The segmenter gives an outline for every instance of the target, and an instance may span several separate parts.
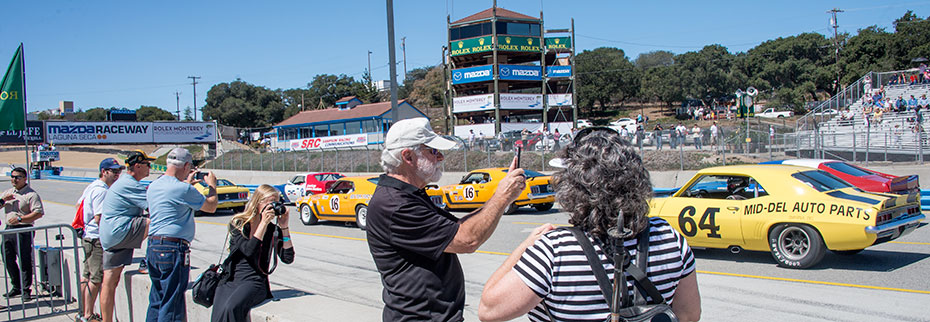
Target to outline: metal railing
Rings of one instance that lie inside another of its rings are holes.
[[[82,248],[76,231],[69,225],[61,224],[0,230],[3,242],[1,247],[4,254],[12,250],[6,248],[13,246],[17,255],[17,264],[20,268],[24,265],[21,252],[24,240],[32,243],[28,254],[32,257],[31,272],[31,301],[22,296],[6,298],[0,315],[5,311],[7,320],[32,320],[46,318],[56,315],[81,312],[84,300],[80,287],[74,288],[81,279],[81,262],[78,250]],[[3,294],[8,294],[12,289],[12,282],[6,270],[4,270]],[[21,273],[19,285],[24,287],[25,281]],[[45,245],[36,245],[36,241],[44,241]],[[68,258],[73,258],[73,263],[68,262]],[[66,253],[73,252],[73,257]],[[5,261],[4,265],[11,265]]]

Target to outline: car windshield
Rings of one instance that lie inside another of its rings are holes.
[[[829,162],[824,164],[825,166],[843,173],[858,177],[870,175],[874,175],[875,173],[850,165],[844,162]]]
[[[810,186],[816,190],[821,192],[851,187],[852,185],[831,174],[821,170],[813,170],[809,171],[806,171],[793,174],[792,177],[793,177]]]
[[[304,176],[302,175],[298,175],[291,179],[291,183],[296,184],[300,184],[304,183]]]
[[[327,174],[323,174],[315,175],[316,180],[321,181],[330,181],[337,180],[344,177],[343,175],[333,173],[329,173]]]
[[[534,177],[547,176],[544,174],[536,171],[525,169],[524,170],[525,176],[529,178],[530,177]],[[510,170],[508,169],[505,169],[502,171],[506,173]]]
[[[237,186],[231,182],[225,179],[217,179],[217,187],[228,186]],[[206,187],[206,183],[203,181],[199,182],[200,185]]]

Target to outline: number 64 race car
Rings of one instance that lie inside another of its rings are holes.
[[[904,195],[866,192],[825,171],[796,166],[778,165],[740,165],[709,168],[700,171],[682,187],[667,197],[655,197],[651,202],[650,216],[661,216],[686,237],[690,246],[729,249],[734,252],[742,250],[769,251],[780,266],[791,268],[808,268],[820,262],[827,250],[844,255],[856,254],[867,247],[896,239],[914,230],[925,217],[920,211],[920,193],[916,191]]]

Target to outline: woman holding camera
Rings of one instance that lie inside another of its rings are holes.
[[[288,227],[289,214],[286,207],[276,202],[281,198],[277,189],[263,184],[257,188],[245,207],[245,211],[234,215],[229,225],[230,239],[228,260],[224,263],[224,271],[228,272],[217,286],[211,320],[215,322],[226,321],[248,321],[250,309],[272,297],[268,276],[274,268],[271,264],[275,253],[286,264],[292,263],[295,255]]]

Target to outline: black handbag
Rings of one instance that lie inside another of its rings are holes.
[[[221,254],[220,258],[222,261],[222,265],[218,260],[218,264],[213,264],[200,275],[194,283],[192,289],[192,296],[194,302],[207,308],[210,308],[213,304],[217,286],[229,273],[225,270],[230,259],[228,255],[225,260],[222,260],[224,249]],[[229,233],[228,231],[226,241],[224,241],[224,248],[226,247],[229,237]]]
[[[608,234],[621,236],[618,241],[619,248],[613,256],[615,283],[611,286],[606,272],[590,241],[581,230],[576,227],[569,227],[568,230],[572,232],[583,250],[601,289],[602,293],[609,303],[611,313],[605,321],[618,322],[679,322],[677,317],[655,286],[648,278],[644,271],[648,266],[649,231],[648,227],[638,235],[638,250],[636,258],[637,265],[631,265],[629,261],[629,255],[623,245],[623,240],[631,234],[626,228],[619,228],[614,232]],[[635,279],[633,300],[629,297],[624,270]],[[543,305],[550,321],[555,321],[547,305]],[[622,211],[618,217],[618,227],[623,227],[623,216]],[[643,295],[648,295],[653,303],[647,303]]]

